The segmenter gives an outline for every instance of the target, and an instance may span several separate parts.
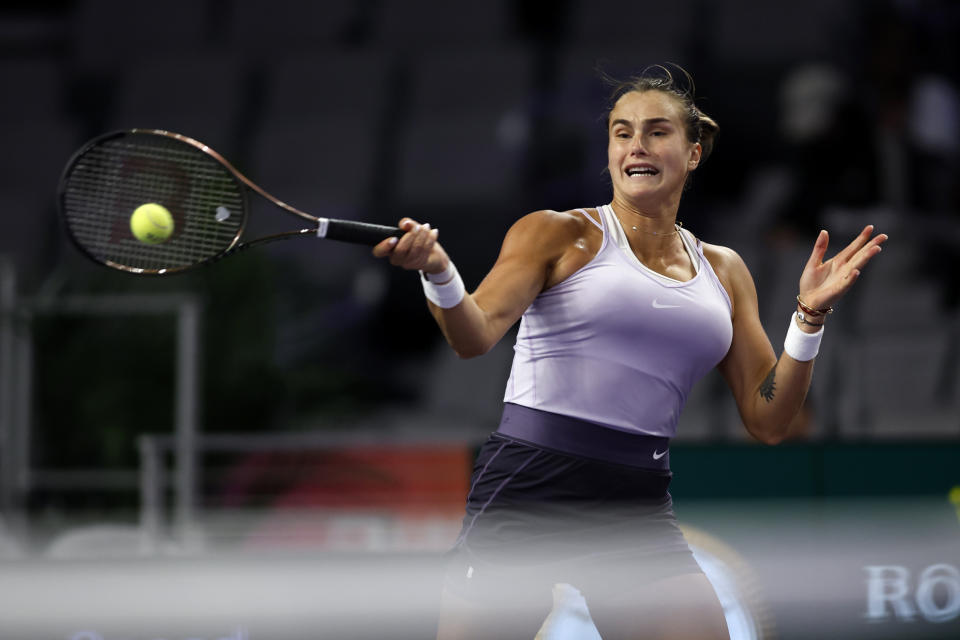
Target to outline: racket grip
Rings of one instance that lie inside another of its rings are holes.
[[[387,238],[392,236],[399,237],[405,232],[396,227],[387,226],[361,222],[320,218],[317,233],[318,237],[358,244],[363,244],[371,246],[375,245]]]

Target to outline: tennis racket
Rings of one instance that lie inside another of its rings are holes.
[[[210,263],[252,246],[293,237],[317,237],[372,246],[389,237],[404,233],[395,227],[313,216],[276,199],[247,178],[214,150],[189,137],[163,130],[133,129],[108,133],[89,141],[72,157],[65,168],[59,186],[59,208],[67,230],[74,243],[89,257],[105,266],[136,274],[169,274]],[[311,223],[309,227],[242,241],[249,215],[248,193],[258,194],[283,210]],[[173,230],[167,240],[151,245],[136,239],[130,226],[131,214],[146,203],[157,203],[171,213]]]

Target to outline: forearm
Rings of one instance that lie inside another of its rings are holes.
[[[760,441],[769,444],[777,444],[792,435],[789,430],[791,424],[803,405],[812,379],[813,361],[800,362],[783,353],[755,392],[749,416],[744,415],[744,421],[749,432]]]
[[[490,275],[473,294],[468,294],[460,277],[452,263],[448,261],[448,265],[443,272],[422,275],[428,307],[448,343],[461,358],[469,358],[483,355],[500,340],[529,302],[518,301],[514,304],[500,305],[492,304],[495,300],[511,302],[518,288],[511,287],[512,295],[495,294],[493,302],[488,295],[484,298],[484,287],[491,279]],[[500,310],[491,312],[489,308]]]
[[[432,272],[421,272],[421,278],[429,310],[449,344],[460,357],[471,357],[485,353],[493,343],[487,339],[488,318],[471,295],[467,294],[463,281],[452,261],[448,260],[443,270]]]
[[[822,317],[813,322],[800,321],[793,315],[783,353],[754,392],[749,419],[745,418],[748,430],[761,441],[770,444],[775,444],[792,435],[789,430],[796,416],[802,407],[811,383],[815,357],[822,334]]]
[[[514,223],[504,240],[499,257],[491,270],[472,294],[467,294],[464,283],[449,257],[437,242],[437,231],[408,219],[402,219],[399,226],[407,231],[401,239],[386,239],[374,248],[374,256],[389,257],[391,264],[410,270],[418,269],[429,309],[448,342],[459,356],[466,358],[482,355],[498,342],[544,288],[551,266],[558,262],[578,235],[584,223],[579,217],[562,216],[552,212],[543,211],[529,214]]]
[[[428,301],[428,307],[447,341],[460,358],[470,358],[485,354],[502,336],[505,331],[498,333],[487,315],[470,294],[466,295],[460,303],[452,308],[444,309]]]

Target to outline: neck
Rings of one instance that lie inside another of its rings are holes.
[[[615,196],[610,205],[625,231],[632,241],[651,247],[667,243],[678,233],[676,226],[677,207],[650,210],[639,207],[633,204],[621,201]]]

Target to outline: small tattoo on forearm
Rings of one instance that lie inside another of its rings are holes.
[[[776,385],[775,381],[776,367],[774,366],[770,371],[760,386],[760,394],[767,402],[771,402],[774,398]]]

